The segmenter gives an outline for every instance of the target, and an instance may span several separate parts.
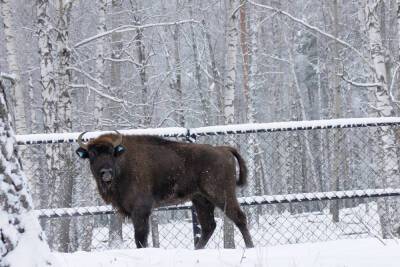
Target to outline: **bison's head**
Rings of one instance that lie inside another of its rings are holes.
[[[119,157],[124,153],[126,149],[122,144],[122,136],[117,130],[115,134],[109,134],[101,136],[93,140],[86,144],[83,143],[82,138],[86,132],[81,133],[78,138],[78,143],[80,146],[76,151],[77,155],[81,158],[85,159],[87,158],[89,159],[91,171],[97,181],[100,181],[105,184],[111,184],[112,180],[119,175],[120,170],[117,162]]]

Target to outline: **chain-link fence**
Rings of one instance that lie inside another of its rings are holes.
[[[356,238],[375,237],[384,242],[384,238],[398,237],[400,205],[399,150],[398,142],[400,121],[391,119],[385,121],[351,120],[259,125],[244,125],[190,129],[173,134],[160,133],[179,139],[186,138],[199,143],[230,144],[238,148],[245,159],[249,170],[249,183],[247,187],[238,190],[238,196],[248,219],[250,231],[256,246],[322,241],[344,238]],[[46,179],[31,178],[31,186],[34,190],[34,200],[50,243],[55,249],[66,251],[85,250],[102,250],[112,248],[135,248],[133,225],[129,220],[119,221],[111,208],[104,205],[100,200],[86,162],[73,157],[66,161],[66,170],[59,176],[71,179],[71,191],[45,187]],[[152,215],[149,242],[151,246],[167,248],[193,248],[197,227],[193,222],[190,202],[183,205],[155,210]],[[207,248],[222,248],[224,236],[223,219],[221,212],[216,210],[217,228],[208,244]],[[44,152],[44,145],[30,145],[35,153],[26,152],[25,161]],[[56,206],[50,199],[67,198],[71,203],[64,207]],[[28,173],[45,173],[44,167],[30,164]],[[244,246],[241,236],[235,226],[233,235],[237,246]],[[77,144],[63,143],[45,146],[60,145],[67,151]],[[29,143],[26,137],[17,139],[20,144]],[[43,143],[53,142],[51,138]],[[56,197],[46,197],[57,193]]]

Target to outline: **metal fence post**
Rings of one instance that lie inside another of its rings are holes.
[[[194,247],[195,247],[200,237],[201,233],[201,228],[200,228],[198,220],[197,213],[193,206],[191,208],[192,221],[193,233]],[[186,138],[186,140],[190,143],[195,143],[196,141],[196,135],[190,133],[190,129],[187,129]]]

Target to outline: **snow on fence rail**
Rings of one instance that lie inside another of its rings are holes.
[[[277,195],[269,195],[245,197],[238,198],[239,202],[242,206],[268,204],[294,203],[312,201],[335,200],[346,199],[361,198],[400,196],[400,188],[387,188],[385,189],[376,189],[354,190],[323,192],[304,193]],[[45,209],[35,210],[36,213],[39,218],[50,218],[65,217],[90,215],[113,214],[116,212],[111,206],[108,205],[104,206],[93,206],[87,207],[67,208]],[[157,209],[157,211],[170,210],[183,210],[192,208],[191,202],[187,202],[180,205],[162,207]]]
[[[337,119],[324,120],[302,121],[275,122],[271,123],[255,123],[247,124],[225,125],[212,126],[193,128],[174,127],[119,130],[122,134],[143,135],[153,135],[167,137],[179,137],[194,138],[198,136],[233,134],[255,133],[260,132],[273,132],[299,130],[324,129],[360,127],[368,127],[400,125],[400,117],[378,117],[376,118],[359,118]],[[59,133],[39,134],[17,135],[16,140],[18,145],[61,143],[69,143],[76,142],[80,132],[73,133]],[[95,132],[88,132],[83,139],[86,141],[105,133],[109,133],[113,131],[97,131]]]

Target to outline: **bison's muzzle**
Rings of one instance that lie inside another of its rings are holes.
[[[113,169],[111,168],[104,168],[100,170],[100,174],[103,181],[106,182],[111,182],[113,178]]]

